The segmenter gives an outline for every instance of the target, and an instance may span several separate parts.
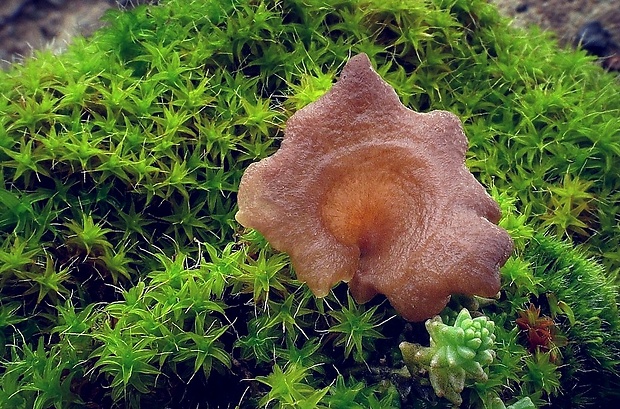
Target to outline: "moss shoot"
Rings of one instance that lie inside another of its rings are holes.
[[[108,14],[109,25],[87,40],[78,40],[60,57],[44,52],[0,75],[0,311],[0,408],[218,408],[411,408],[450,407],[450,401],[436,396],[426,373],[408,373],[397,345],[404,341],[428,346],[430,342],[423,324],[406,324],[381,298],[362,306],[351,301],[345,286],[336,287],[325,299],[317,299],[296,279],[286,255],[274,252],[256,232],[243,230],[235,221],[237,187],[245,167],[277,150],[286,119],[329,89],[346,60],[363,51],[407,106],[417,111],[448,110],[462,118],[470,143],[467,165],[503,206],[502,224],[514,238],[517,251],[502,270],[503,289],[499,300],[453,301],[440,315],[451,326],[465,303],[473,317],[485,315],[495,323],[495,360],[485,368],[486,381],[466,381],[461,396],[465,408],[559,405],[563,407],[603,407],[618,400],[620,331],[616,275],[620,264],[618,221],[620,197],[620,84],[583,53],[560,49],[546,33],[513,30],[485,0],[433,0],[409,2],[386,0],[222,0],[204,1],[164,0],[161,4]],[[528,337],[515,322],[532,302],[558,331],[553,348],[530,351]]]

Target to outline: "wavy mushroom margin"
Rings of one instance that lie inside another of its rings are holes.
[[[243,226],[257,229],[278,250],[288,253],[299,279],[307,284],[317,297],[325,296],[338,281],[348,281],[353,297],[359,302],[366,302],[379,293],[385,295],[397,312],[410,321],[420,321],[432,317],[445,307],[451,294],[495,296],[500,288],[499,268],[505,263],[514,246],[507,232],[496,225],[501,217],[499,207],[465,166],[466,139],[460,120],[446,110],[419,114],[403,106],[394,89],[375,72],[365,53],[351,58],[343,69],[340,78],[324,96],[297,112],[287,121],[284,139],[279,150],[273,155],[249,166],[240,183],[236,218]]]

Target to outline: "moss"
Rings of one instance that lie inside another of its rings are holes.
[[[423,378],[404,379],[397,345],[402,341],[428,343],[423,326],[406,324],[379,298],[366,307],[350,304],[345,287],[338,287],[325,299],[317,300],[295,280],[286,256],[274,253],[256,232],[242,232],[234,220],[236,188],[247,165],[276,151],[286,117],[327,91],[343,63],[354,53],[365,52],[407,105],[416,110],[447,109],[463,118],[471,145],[467,164],[501,201],[506,212],[502,223],[516,239],[518,253],[504,270],[503,299],[482,311],[496,323],[496,355],[487,382],[465,385],[464,405],[479,407],[500,398],[509,405],[527,396],[539,406],[550,400],[584,407],[602,405],[616,397],[618,330],[614,275],[618,267],[618,109],[618,84],[582,54],[561,50],[544,34],[510,30],[486,1],[437,0],[404,4],[399,1],[197,1],[172,0],[109,16],[110,27],[74,44],[62,57],[44,53],[0,75],[0,268],[0,407],[155,407],[257,407],[446,407]],[[550,361],[547,353],[531,353],[513,321],[531,301],[541,305],[570,342],[560,350],[565,367]],[[583,253],[603,257],[607,272],[567,245],[532,236],[534,228],[583,244]],[[594,384],[588,373],[601,371],[601,388],[576,387]],[[278,379],[289,375],[297,387],[288,391]],[[455,304],[443,313],[445,323],[455,318]]]
[[[532,261],[535,276],[539,277],[542,283],[541,302],[548,310],[548,315],[557,316],[558,324],[569,341],[568,345],[562,349],[563,360],[567,364],[563,369],[563,388],[571,391],[571,395],[592,405],[600,405],[602,401],[596,397],[606,397],[610,403],[619,396],[620,378],[620,314],[618,308],[618,291],[610,283],[602,267],[588,258],[583,252],[572,250],[568,244],[556,241],[543,236],[537,236],[526,249],[525,257]],[[567,406],[578,406],[573,402],[568,401]]]
[[[617,392],[620,385],[618,362],[620,343],[620,316],[618,312],[618,292],[616,287],[605,274],[602,266],[584,254],[583,249],[575,249],[568,243],[542,235],[535,235],[518,253],[518,257],[502,269],[503,281],[503,295],[500,303],[485,310],[496,324],[497,357],[490,369],[490,381],[474,388],[479,396],[484,396],[492,385],[520,384],[523,393],[541,406],[548,402],[559,407],[595,407],[613,402],[618,398]],[[520,315],[527,312],[529,301],[538,307],[545,322],[554,326],[550,334],[550,342],[543,348],[533,348],[527,331],[518,329],[516,322]]]

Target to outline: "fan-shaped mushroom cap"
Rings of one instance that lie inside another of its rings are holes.
[[[402,105],[396,93],[373,69],[367,55],[361,54],[352,58],[344,68],[338,82],[320,99],[297,112],[288,120],[282,145],[274,155],[249,166],[242,178],[238,194],[239,211],[235,217],[242,225],[256,229],[268,239],[274,248],[288,253],[299,279],[307,284],[317,296],[325,296],[337,282],[347,281],[357,302],[366,302],[378,293],[384,294],[396,310],[406,319],[413,321],[423,320],[441,312],[452,294],[494,296],[500,289],[499,267],[504,264],[512,249],[512,242],[508,234],[496,225],[500,217],[499,207],[465,167],[466,140],[459,118],[448,112],[417,113]]]

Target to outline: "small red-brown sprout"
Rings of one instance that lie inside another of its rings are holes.
[[[506,231],[496,226],[500,216],[499,207],[465,167],[466,140],[459,118],[448,112],[417,113],[402,105],[396,93],[373,69],[367,55],[361,54],[352,58],[344,68],[338,82],[320,99],[297,112],[288,120],[281,148],[273,155],[249,166],[239,184],[237,220],[244,226],[254,228],[263,234],[274,248],[288,253],[299,279],[307,284],[317,297],[325,296],[338,281],[347,281],[357,302],[366,302],[379,293],[384,294],[396,310],[407,320],[420,321],[439,313],[445,306],[451,294],[495,296],[500,289],[499,270],[512,251],[512,241]]]

